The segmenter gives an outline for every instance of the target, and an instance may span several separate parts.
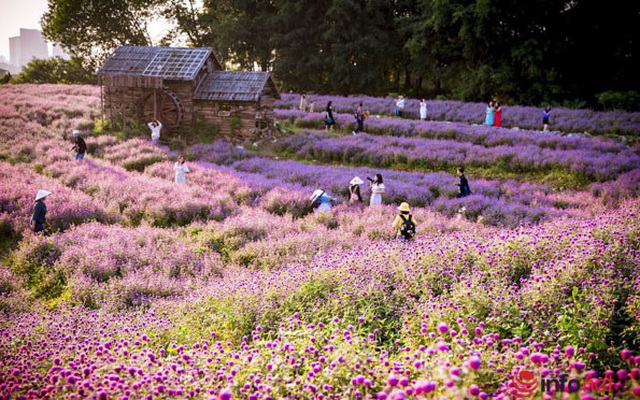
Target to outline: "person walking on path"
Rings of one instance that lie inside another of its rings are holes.
[[[384,185],[382,175],[378,173],[375,178],[376,179],[366,178],[370,181],[371,189],[370,206],[382,204],[382,194],[385,193],[386,189]]]
[[[159,141],[161,128],[163,126],[161,122],[156,119],[152,120],[154,121],[147,123],[148,126],[151,130],[151,138],[153,143],[157,143]]]
[[[410,212],[410,205],[406,202],[404,202],[397,208],[399,212],[396,216],[393,222],[392,226],[392,230],[395,238],[409,241],[415,239],[416,227],[417,224],[414,218]]]
[[[419,110],[420,114],[420,119],[424,121],[425,120],[427,119],[427,104],[425,99],[423,98],[420,102],[420,106]]]
[[[499,127],[501,127],[501,123],[502,109],[500,103],[496,102],[494,108],[494,126]]]
[[[185,173],[187,173],[191,171],[185,163],[185,160],[183,156],[179,156],[178,160],[177,161],[174,166],[175,174],[175,183],[179,184],[186,185],[186,178]]]
[[[77,130],[73,130],[72,134],[73,136],[73,145],[72,150],[75,151],[75,160],[83,160],[87,149],[87,145],[83,138],[80,136],[80,132]]]
[[[493,103],[491,100],[485,110],[486,117],[485,118],[485,125],[492,126],[494,125],[494,114],[495,110],[494,109]]]
[[[332,101],[329,101],[325,110],[325,122],[326,130],[327,132],[333,129],[333,128],[335,124],[335,120],[333,114],[332,105]]]
[[[547,106],[542,112],[543,131],[548,131],[549,129],[549,122],[551,114],[551,107]]]
[[[307,101],[306,96],[304,93],[301,97],[299,105],[299,110],[302,111],[306,111],[307,109]]]
[[[35,235],[41,232],[45,235],[49,235],[44,228],[47,226],[46,219],[47,208],[45,204],[44,199],[48,196],[52,194],[52,192],[43,189],[39,189],[34,200],[33,215],[31,219],[31,228]]]
[[[458,196],[456,197],[465,197],[472,194],[469,185],[468,181],[465,175],[464,174],[464,170],[462,167],[458,167],[457,170],[457,175],[459,179],[458,188]]]
[[[364,114],[363,108],[363,104],[361,101],[356,109],[354,116],[356,119],[357,126],[355,130],[352,132],[354,136],[355,135],[363,131],[363,125],[365,117]]]
[[[402,117],[405,105],[405,100],[404,98],[401,94],[397,99],[395,105],[394,115],[398,117]]]
[[[354,205],[363,205],[363,200],[361,194],[361,190],[360,186],[364,183],[360,177],[356,176],[350,181],[349,192],[350,193],[349,200],[349,205],[353,206]]]

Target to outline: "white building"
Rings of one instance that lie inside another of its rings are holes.
[[[10,63],[21,68],[34,58],[41,59],[45,59],[49,58],[48,47],[42,35],[42,32],[36,29],[30,29],[20,28],[20,36],[10,38]]]

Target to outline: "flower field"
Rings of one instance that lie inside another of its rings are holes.
[[[640,147],[632,140],[613,140],[608,133],[638,135],[640,114],[558,110],[557,132],[535,132],[539,110],[529,122],[527,107],[505,107],[505,122],[519,130],[474,126],[475,117],[463,113],[483,105],[436,101],[429,109],[435,121],[390,118],[390,99],[358,98],[334,99],[341,130],[328,134],[322,130],[322,114],[294,111],[297,95],[283,95],[276,112],[281,125],[293,131],[277,140],[240,146],[222,142],[196,144],[184,150],[190,170],[185,187],[172,182],[176,152],[150,143],[147,131],[134,138],[100,132],[100,87],[56,85],[0,85],[0,234],[0,313],[0,399],[330,399],[518,399],[532,393],[519,379],[532,372],[536,386],[533,398],[557,399],[640,398]],[[387,190],[382,206],[358,208],[346,205],[349,179],[382,173]],[[399,202],[410,202],[418,229],[415,243],[391,240],[391,225]],[[54,192],[47,200],[50,236],[34,236],[28,229],[33,197],[40,187]],[[351,135],[351,106],[361,99],[380,115],[365,121],[365,134]],[[312,213],[308,196],[320,187],[339,200],[329,213]],[[84,129],[89,150],[84,161],[74,161],[69,138],[72,129]],[[473,195],[458,199],[454,167],[465,165]],[[568,134],[587,130],[600,136]]]

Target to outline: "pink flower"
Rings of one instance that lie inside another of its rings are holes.
[[[481,366],[482,365],[482,361],[479,357],[475,356],[472,356],[469,360],[469,367],[474,370],[478,370]]]
[[[480,392],[480,389],[478,385],[475,384],[471,384],[469,388],[469,394],[473,396],[478,396]]]

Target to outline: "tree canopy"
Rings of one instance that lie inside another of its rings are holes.
[[[220,58],[238,68],[271,70],[284,91],[346,94],[357,93],[377,95],[395,92],[418,96],[455,98],[463,100],[486,100],[492,97],[502,102],[535,103],[577,98],[595,105],[599,92],[640,90],[639,66],[640,44],[636,27],[640,20],[640,3],[617,0],[604,5],[593,0],[428,0],[329,0],[321,2],[302,2],[294,0],[205,0],[199,7],[194,0],[49,0],[49,10],[43,18],[43,31],[49,39],[62,43],[72,54],[99,62],[116,47],[123,44],[151,44],[146,26],[154,17],[163,16],[175,24],[175,28],[161,43],[174,43],[179,37],[189,45],[213,47]]]

